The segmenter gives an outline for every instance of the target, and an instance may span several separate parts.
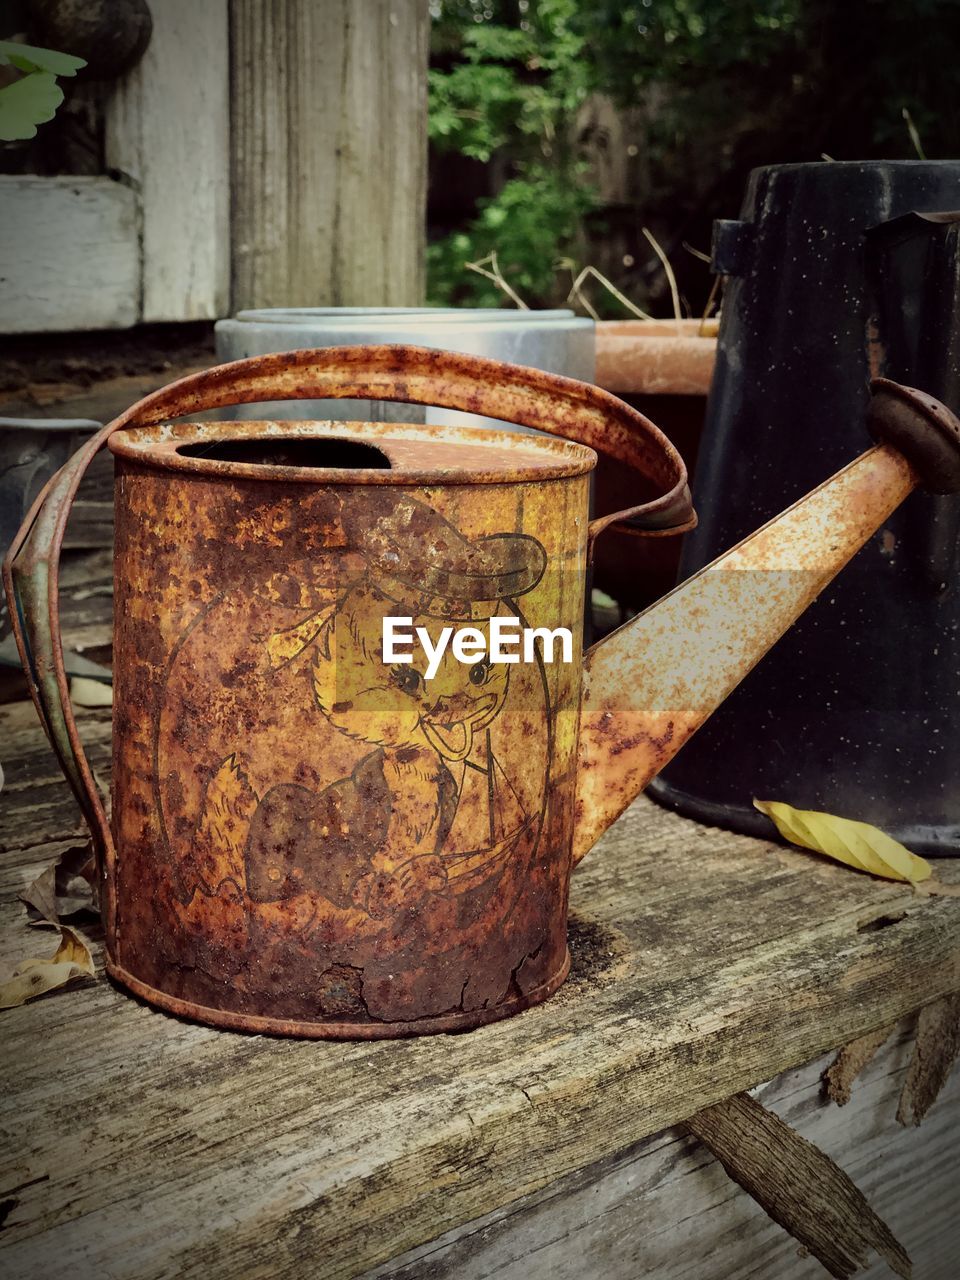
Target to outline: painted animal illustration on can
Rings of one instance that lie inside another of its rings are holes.
[[[198,951],[227,922],[238,956],[257,955],[324,954],[323,940],[368,934],[375,949],[391,954],[436,908],[475,915],[500,891],[502,914],[509,914],[518,874],[536,850],[544,820],[551,733],[549,695],[540,651],[532,664],[459,660],[447,646],[428,680],[425,656],[394,664],[384,657],[384,619],[403,617],[432,636],[437,653],[442,629],[467,626],[486,636],[492,617],[523,618],[520,600],[539,585],[548,559],[541,543],[528,533],[512,532],[466,538],[452,522],[417,498],[389,491],[365,496],[361,507],[329,494],[341,545],[275,573],[246,598],[234,591],[215,598],[182,636],[169,663],[155,746],[157,799],[165,830],[180,917],[194,933]],[[538,751],[509,737],[497,722],[508,712],[512,683],[526,702],[538,687],[542,710]],[[336,961],[316,975],[322,1003],[326,983],[335,989],[327,1004],[354,1014],[360,997],[358,981]],[[285,739],[284,706],[298,706],[298,744]],[[216,705],[212,706],[208,670],[214,652],[221,669]],[[202,959],[223,969],[224,955]],[[509,864],[510,884],[500,884]],[[202,740],[191,729],[203,724]]]
[[[258,797],[246,774],[243,748],[237,747],[214,770],[181,877],[183,897],[229,895],[262,904],[314,893],[338,907],[357,907],[378,920],[427,893],[460,892],[496,870],[539,816],[525,805],[493,749],[490,726],[504,708],[512,666],[482,658],[468,667],[447,650],[429,682],[420,663],[389,664],[384,657],[384,618],[403,615],[434,634],[446,623],[468,622],[480,632],[498,612],[517,616],[516,598],[535,587],[544,570],[545,554],[539,542],[525,534],[494,535],[471,543],[446,520],[415,499],[385,497],[377,514],[366,504],[362,521],[346,520],[346,528],[367,570],[304,620],[270,635],[264,647],[270,668],[276,671],[306,657],[315,705],[335,731],[372,747],[347,776],[335,779],[319,790],[295,781],[280,782]],[[412,565],[402,551],[424,538],[439,552],[432,574]],[[178,681],[191,649],[181,649],[170,676]]]

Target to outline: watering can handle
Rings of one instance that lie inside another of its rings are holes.
[[[411,346],[384,345],[328,348],[280,353],[229,363],[178,380],[144,398],[92,437],[49,482],[30,510],[4,561],[3,575],[19,652],[38,713],[92,833],[102,877],[115,855],[110,824],[77,731],[64,667],[58,608],[58,566],[67,519],[81,479],[94,456],[114,432],[235,404],[294,399],[371,399],[421,404],[474,413],[541,430],[590,446],[635,470],[660,495],[650,501],[591,522],[590,540],[613,522],[624,522],[636,532],[655,535],[679,532],[695,524],[683,461],[672,444],[648,419],[606,391],[579,381],[489,359]],[[107,915],[114,910],[108,895]]]

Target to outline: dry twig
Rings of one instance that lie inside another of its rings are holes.
[[[465,267],[491,281],[511,299],[519,309],[529,310],[529,307],[509,283],[503,275],[498,264],[497,252],[494,250],[486,257],[474,262],[465,262]]]
[[[926,159],[925,153],[923,149],[918,131],[913,121],[911,113],[907,107],[903,107],[902,112],[902,117],[906,124],[911,141],[919,159],[924,160]]]
[[[644,227],[641,231],[653,248],[663,267],[670,287],[675,320],[679,332],[682,317],[679,292],[674,272],[664,251],[648,228]]]
[[[638,318],[647,321],[653,318],[638,307],[619,290],[611,281],[592,265],[586,265],[575,277],[570,291],[567,297],[567,302],[577,300],[594,320],[599,320],[599,316],[585,295],[582,287],[585,280],[591,278],[596,280],[629,311]],[[566,259],[562,265],[566,266],[573,276],[574,264]]]

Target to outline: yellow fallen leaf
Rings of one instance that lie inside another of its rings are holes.
[[[928,879],[932,873],[932,867],[926,860],[910,852],[901,844],[879,829],[869,824],[821,812],[796,809],[786,803],[753,799],[754,807],[772,819],[781,835],[793,843],[823,854],[854,868],[881,877],[915,884]]]
[[[28,1001],[64,985],[75,977],[95,975],[95,969],[90,949],[81,935],[71,928],[61,925],[59,946],[50,959],[31,958],[21,963],[8,981],[0,985],[0,1009],[18,1007]]]

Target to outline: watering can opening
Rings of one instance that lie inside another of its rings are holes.
[[[389,469],[392,464],[386,454],[375,446],[361,441],[339,437],[272,436],[259,439],[228,436],[212,443],[181,444],[177,448],[177,453],[189,457],[251,465],[336,470],[370,470]]]

